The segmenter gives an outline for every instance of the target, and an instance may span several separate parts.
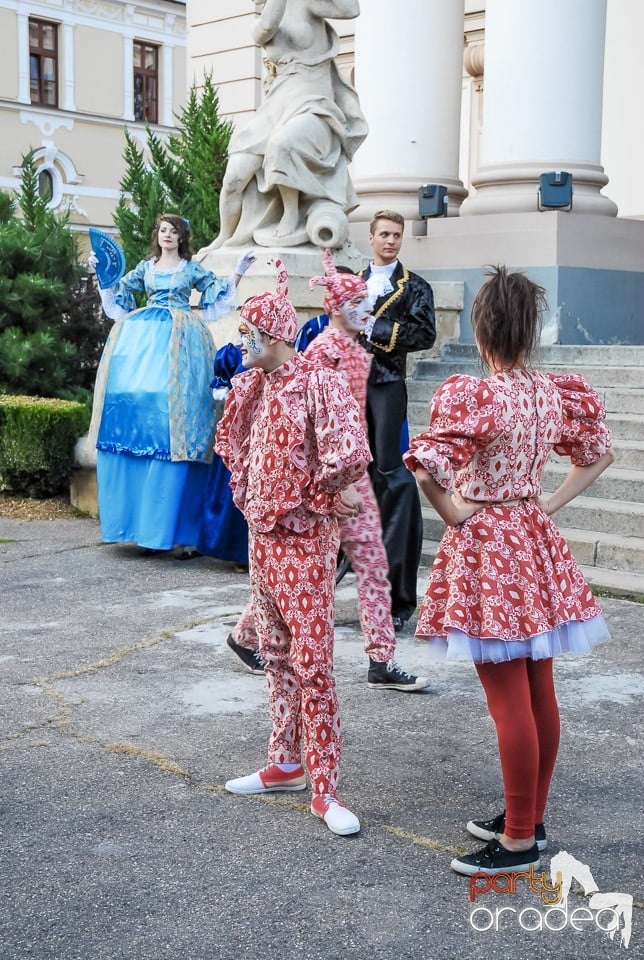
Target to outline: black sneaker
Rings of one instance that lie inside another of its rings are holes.
[[[450,868],[461,875],[472,876],[477,873],[483,873],[490,875],[527,871],[531,866],[536,870],[540,865],[539,851],[535,842],[530,849],[519,851],[511,851],[507,849],[496,839],[492,839],[484,848],[470,855],[463,856],[452,859]]]
[[[338,585],[346,575],[353,570],[351,563],[344,551],[340,550],[338,556],[336,570],[336,585]]]
[[[467,823],[466,828],[470,834],[480,839],[485,840],[499,839],[504,831],[505,825],[505,810],[493,819],[483,821],[476,821],[472,820]],[[540,852],[547,849],[547,840],[544,823],[535,824],[535,834],[536,844]]]
[[[263,675],[264,671],[265,663],[258,651],[243,647],[234,641],[232,634],[227,637],[226,642],[230,650],[236,657],[246,671],[255,675]]]
[[[429,684],[429,679],[412,675],[401,669],[393,659],[386,662],[376,661],[370,658],[367,682],[370,688],[392,689],[407,692],[415,692],[426,688]]]
[[[400,633],[404,631],[407,621],[400,616],[393,616],[392,620],[395,632]]]

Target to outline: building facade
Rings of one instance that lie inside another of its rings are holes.
[[[361,204],[351,216],[353,241],[365,252],[369,220],[377,208],[394,207],[412,221],[402,253],[406,263],[432,279],[465,283],[465,316],[483,277],[484,264],[501,262],[527,270],[546,287],[560,343],[644,342],[644,119],[636,107],[639,100],[639,41],[644,25],[644,4],[639,0],[416,0],[401,0],[393,13],[389,0],[364,0],[359,19],[334,23],[341,39],[340,67],[354,81],[371,133],[354,158],[351,173]],[[255,14],[254,0],[229,0],[225,5],[203,0],[187,0],[189,77],[211,71],[220,92],[221,111],[241,125],[261,100],[261,52],[250,43],[249,21]],[[541,176],[551,175],[572,185],[572,204],[559,207],[540,204]],[[424,220],[419,213],[419,187],[437,184],[446,190],[445,216]],[[472,339],[465,321],[461,337]]]
[[[38,168],[40,189],[54,210],[69,213],[72,229],[84,233],[90,225],[113,230],[112,215],[119,196],[119,183],[123,173],[124,127],[144,143],[146,121],[163,137],[174,130],[174,116],[186,99],[185,0],[15,0],[0,0],[0,121],[3,135],[0,139],[0,188],[9,189],[18,187],[21,158],[32,148]]]

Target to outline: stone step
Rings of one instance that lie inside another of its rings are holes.
[[[595,481],[587,492],[586,500],[595,498],[630,502],[640,505],[644,504],[644,471],[632,470],[611,466]],[[543,476],[543,489],[552,492],[562,483],[570,468],[570,462],[559,458],[553,458],[549,461]]]
[[[626,469],[640,471],[644,471],[644,440],[638,441],[637,440],[631,441],[615,439],[613,446],[613,451],[615,459],[615,466]]]
[[[587,493],[589,497],[623,500],[644,504],[644,471],[631,470],[613,465],[596,479]],[[543,475],[543,485],[545,489],[554,490],[564,479],[570,468],[570,463],[562,459],[553,457],[549,462]]]
[[[644,538],[644,504],[633,501],[603,499],[591,496],[580,496],[557,512],[557,524],[566,527],[630,538]]]
[[[588,565],[580,563],[580,568],[585,578],[595,593],[600,596],[606,594],[644,601],[644,574],[627,572],[617,569]],[[439,544],[434,541],[425,541],[419,574],[419,604],[421,603],[428,576]]]
[[[644,415],[644,389],[632,388],[630,389],[607,387],[598,390],[606,411],[608,415],[620,414],[627,411],[629,414]]]
[[[557,345],[539,347],[536,359],[540,367],[546,368],[551,364],[562,366],[598,366],[630,366],[644,368],[644,346],[614,345]],[[474,344],[451,342],[444,345],[442,353],[447,358],[478,359],[478,352]]]
[[[635,439],[624,439],[617,435],[613,435],[613,450],[615,461],[609,472],[615,469],[622,469],[630,471],[644,472],[644,435]],[[410,436],[415,436],[427,429],[429,421],[429,401],[414,401],[409,404],[408,412],[410,420]],[[630,497],[627,499],[640,499]]]
[[[611,431],[613,442],[625,440],[636,441],[644,441],[644,414],[618,413],[607,413],[605,422]],[[430,398],[420,400],[410,400],[408,404],[408,416],[410,435],[414,436],[426,429],[429,422]]]
[[[584,531],[593,535],[606,534],[610,536],[644,541],[644,504],[627,501],[618,501],[582,496],[577,498],[557,512],[556,521],[560,527]],[[424,536],[430,539],[440,539],[444,526],[442,520],[430,506],[423,506]]]
[[[600,387],[598,391],[608,415],[623,414],[644,416],[644,389],[617,387]],[[409,402],[429,404],[431,398],[443,380],[431,378],[419,380],[412,379],[407,382]]]
[[[628,578],[637,577],[641,578],[642,585],[640,591],[644,596],[644,539],[635,537],[615,537],[608,534],[599,534],[572,528],[560,528],[575,558],[580,565],[589,570],[599,568],[604,571],[611,570],[613,581],[621,574]],[[421,563],[431,565],[435,557],[440,535],[443,528],[439,521],[440,526],[434,527],[434,536],[424,538]],[[635,592],[629,587],[627,592]]]
[[[644,382],[644,370],[636,365],[617,366],[594,364],[571,366],[566,364],[542,363],[538,367],[543,370],[555,373],[576,372],[581,374],[598,390],[616,387],[642,389]],[[447,357],[431,358],[420,359],[411,364],[409,372],[413,380],[436,380],[440,382],[455,374],[467,374],[473,376],[482,376],[483,372],[480,362],[469,358]]]
[[[608,594],[635,600],[641,603],[644,602],[644,574],[626,573],[620,570],[616,570],[599,567],[587,567],[580,563],[582,573],[594,592],[600,596]]]

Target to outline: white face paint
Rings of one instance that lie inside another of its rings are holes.
[[[364,330],[367,322],[371,315],[370,300],[367,295],[355,297],[348,301],[338,308],[338,312],[342,320],[344,328],[349,332],[357,333]]]
[[[268,343],[267,335],[261,331],[249,321],[242,319],[239,324],[238,328],[241,340],[242,363],[244,367],[249,368],[259,365],[266,355]]]

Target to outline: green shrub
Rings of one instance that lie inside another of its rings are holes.
[[[74,449],[77,439],[88,430],[89,413],[85,405],[72,401],[57,399],[11,395],[0,396],[0,489],[34,498],[43,498],[67,492],[74,462]]]
[[[60,216],[49,210],[38,192],[38,172],[31,154],[23,159],[20,191],[16,194],[0,193],[0,394],[37,395],[91,403],[91,396],[101,352],[111,324],[101,313],[98,295],[81,260],[76,235],[72,233],[66,216]]]

